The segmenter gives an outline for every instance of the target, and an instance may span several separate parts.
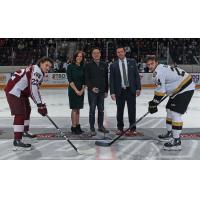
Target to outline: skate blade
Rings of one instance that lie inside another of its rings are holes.
[[[23,147],[13,147],[13,151],[31,151],[32,149],[32,147],[25,148]]]
[[[171,147],[165,147],[164,145],[163,150],[168,151],[181,151],[182,149],[182,147],[181,146]]]

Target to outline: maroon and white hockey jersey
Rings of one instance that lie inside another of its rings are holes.
[[[16,96],[19,97],[23,96],[30,97],[32,98],[35,104],[39,104],[43,102],[42,101],[41,96],[39,91],[39,87],[43,80],[44,74],[38,65],[32,65],[34,66],[30,66],[24,69],[19,70],[14,73],[8,82],[6,88],[5,87],[5,92]]]

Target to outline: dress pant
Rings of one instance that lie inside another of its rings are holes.
[[[95,111],[97,106],[98,112],[98,126],[99,128],[103,127],[104,115],[104,101],[105,93],[100,92],[98,93],[97,94],[90,90],[88,90],[88,100],[90,108],[89,111],[89,118],[90,128],[94,128],[95,120]]]
[[[127,102],[128,112],[129,122],[130,126],[134,124],[136,121],[136,94],[131,92],[130,88],[125,88],[127,89],[122,89],[120,96],[116,96],[117,112],[117,126],[119,130],[123,130],[124,126],[124,119],[123,121],[124,112],[125,102]],[[130,130],[133,130],[133,132],[136,128],[136,126],[135,126]]]

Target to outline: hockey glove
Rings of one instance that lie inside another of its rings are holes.
[[[46,104],[37,104],[38,110],[38,114],[39,112],[42,116],[46,116],[48,112],[47,111]]]
[[[157,107],[158,103],[154,102],[154,100],[153,100],[149,102],[149,106],[148,109],[149,113],[151,113],[152,114],[157,112],[158,111]]]

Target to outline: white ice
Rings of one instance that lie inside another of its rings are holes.
[[[69,107],[69,103],[67,89],[41,89],[41,93],[43,100],[46,104],[48,109],[49,115],[53,117],[70,117],[71,112]],[[200,127],[199,123],[200,111],[200,90],[196,90],[194,95],[189,106],[187,113],[183,117],[184,124],[184,128],[196,128]],[[153,89],[143,89],[141,95],[142,96],[137,97],[137,118],[141,116],[147,112],[148,102],[152,99],[153,95]],[[0,118],[7,118],[11,117],[9,109],[5,95],[3,90],[0,90]],[[116,117],[116,103],[110,99],[110,95],[105,101],[105,113],[106,117]],[[166,112],[165,107],[167,100],[159,106],[159,112],[153,115],[149,115],[149,117],[153,116],[154,117],[166,117]],[[81,111],[81,117],[88,117],[89,113],[89,108],[87,94],[86,92],[85,96],[84,107]],[[34,117],[41,117],[37,112],[37,108],[35,104],[31,101],[32,107],[32,111],[31,116]],[[125,107],[124,117],[128,117],[127,109]]]

